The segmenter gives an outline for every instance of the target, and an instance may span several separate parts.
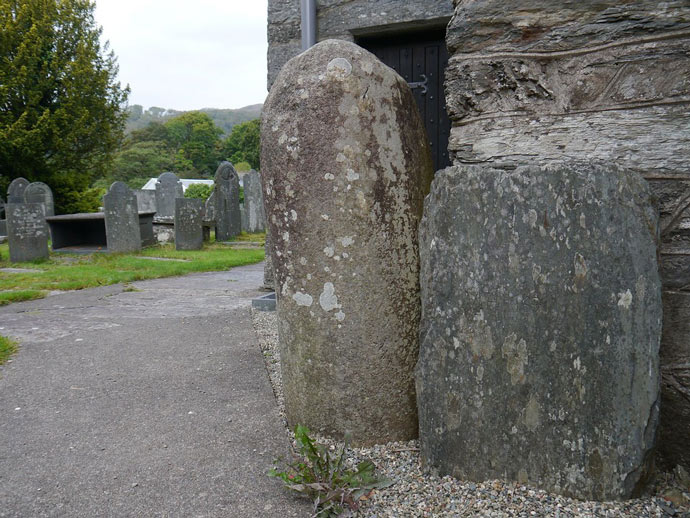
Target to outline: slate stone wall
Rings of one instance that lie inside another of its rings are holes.
[[[593,2],[564,2],[560,0],[479,1],[455,0],[455,14],[448,27],[447,43],[451,56],[446,77],[446,101],[453,125],[448,149],[454,165],[481,163],[508,170],[522,163],[545,164],[580,159],[597,159],[611,162],[640,173],[647,180],[659,204],[661,237],[661,276],[666,296],[662,360],[663,386],[661,437],[677,436],[683,429],[685,445],[690,442],[690,340],[674,322],[690,318],[690,311],[682,293],[690,297],[690,211],[682,209],[690,194],[690,6],[686,0],[619,2],[612,0]],[[690,452],[679,458],[675,453],[682,448],[671,447],[663,459],[668,463],[682,462],[690,466]],[[664,348],[673,347],[674,363],[664,363]],[[668,447],[661,440],[662,453]]]
[[[402,2],[395,0],[317,0],[317,41],[328,39],[341,39],[353,42],[357,35],[371,35],[383,33],[387,31],[404,31],[432,27],[444,26],[453,12],[452,0],[427,0],[411,2]],[[301,52],[301,21],[300,0],[268,0],[268,89],[272,85],[279,71],[287,61]]]

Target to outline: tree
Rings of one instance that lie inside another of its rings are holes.
[[[215,170],[219,161],[219,153],[221,129],[216,126],[211,118],[207,114],[197,111],[187,112],[164,123],[167,133],[167,143],[176,150],[175,161],[175,169],[179,174],[209,177]]]
[[[260,119],[251,120],[234,126],[231,133],[222,145],[223,156],[232,163],[244,162],[248,162],[252,168],[259,170],[260,166]]]
[[[101,48],[99,41],[101,30],[95,23],[93,16],[94,4],[91,0],[0,0],[0,170],[2,189],[14,178],[23,176],[30,180],[40,180],[50,185],[54,192],[58,211],[67,212],[84,208],[84,196],[93,197],[86,192],[96,171],[100,174],[110,168],[114,152],[121,142],[126,117],[125,106],[129,90],[116,81],[118,67],[113,53]]]

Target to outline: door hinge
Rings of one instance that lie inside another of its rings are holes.
[[[428,82],[428,78],[423,74],[421,74],[422,81],[408,83],[409,87],[414,90],[414,89],[421,88],[422,90],[421,94],[424,95],[426,94],[428,90],[427,86]]]

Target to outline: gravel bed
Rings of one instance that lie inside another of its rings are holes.
[[[430,518],[469,517],[506,518],[511,517],[549,517],[560,518],[583,517],[628,518],[667,517],[690,518],[690,486],[685,474],[661,474],[651,496],[623,502],[593,502],[571,499],[522,485],[495,480],[478,483],[462,481],[449,477],[439,477],[421,468],[418,441],[388,443],[368,448],[350,448],[347,453],[347,463],[352,466],[363,460],[371,460],[376,466],[378,475],[396,481],[390,488],[372,492],[354,516],[361,518],[408,517]],[[253,311],[253,321],[268,372],[282,417],[286,425],[286,431],[292,439],[292,433],[287,429],[282,388],[276,312]],[[316,437],[317,441],[334,449],[342,447],[340,443],[323,437]]]

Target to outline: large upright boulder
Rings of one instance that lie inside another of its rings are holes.
[[[455,166],[436,173],[420,229],[422,309],[421,338],[417,380],[422,458],[442,473],[473,480],[505,478],[583,499],[611,499],[631,497],[644,477],[651,456],[659,414],[659,345],[661,333],[661,289],[656,258],[657,218],[647,184],[638,174],[613,166],[574,163],[543,168],[521,167],[514,171],[495,170],[485,166]]]
[[[447,45],[451,56],[446,75],[446,102],[453,125],[448,149],[455,164],[483,163],[512,167],[527,160],[534,164],[576,159],[595,159],[613,162],[644,175],[659,203],[662,231],[660,249],[662,283],[666,294],[662,346],[662,369],[664,377],[660,441],[663,465],[670,468],[681,462],[690,468],[690,455],[678,456],[677,452],[688,451],[690,443],[690,396],[679,396],[678,389],[690,392],[690,363],[674,361],[666,364],[681,349],[690,350],[690,338],[676,320],[687,308],[683,301],[690,295],[690,211],[680,202],[690,194],[690,109],[690,4],[687,0],[621,2],[617,0],[566,2],[559,0],[474,0],[455,1],[455,15],[448,26]]]
[[[339,438],[350,430],[355,443],[366,444],[416,437],[417,425],[413,371],[418,351],[419,293],[417,228],[433,171],[427,140],[411,91],[403,79],[368,52],[351,43],[331,40],[322,42],[289,62],[281,71],[264,106],[262,125],[262,176],[278,298],[279,332],[287,416],[291,427],[298,423]]]

